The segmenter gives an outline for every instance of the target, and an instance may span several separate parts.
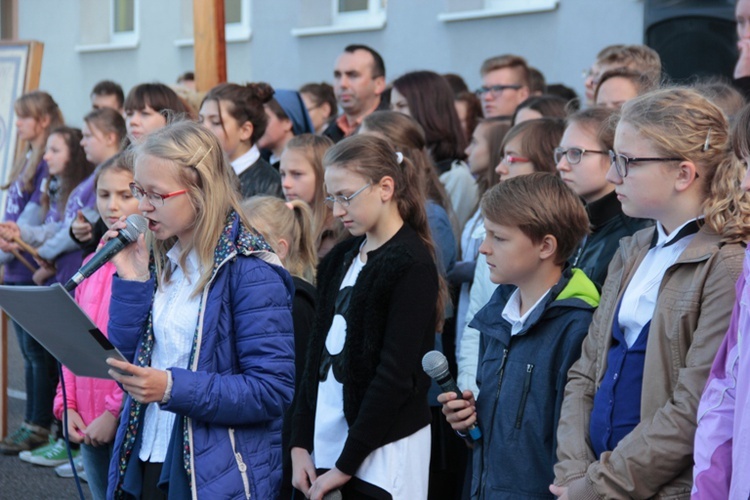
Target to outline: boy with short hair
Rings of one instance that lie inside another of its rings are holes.
[[[580,199],[553,173],[536,173],[507,180],[486,193],[481,204],[487,233],[479,251],[486,256],[492,282],[500,284],[487,305],[478,312],[470,324],[482,333],[477,378],[481,392],[476,403],[471,391],[464,391],[462,401],[453,393],[442,393],[438,399],[449,423],[460,435],[476,422],[484,436],[474,444],[471,496],[485,498],[553,497],[546,487],[554,477],[556,442],[555,435],[569,367],[580,357],[580,348],[599,300],[597,288],[581,270],[568,268],[566,262],[588,232],[589,221]]]

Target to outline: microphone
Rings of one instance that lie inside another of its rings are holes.
[[[422,359],[422,365],[424,372],[438,384],[443,392],[454,392],[458,397],[458,399],[462,399],[462,392],[457,385],[449,370],[448,362],[445,356],[436,349],[425,354]],[[473,441],[477,441],[483,436],[478,426],[475,423],[467,429],[469,438]]]
[[[141,215],[136,214],[132,214],[126,218],[126,227],[121,230],[116,238],[110,240],[85,264],[76,273],[64,286],[65,290],[69,292],[73,290],[85,279],[89,277],[128,245],[136,241],[139,235],[145,233],[148,226],[146,218]]]

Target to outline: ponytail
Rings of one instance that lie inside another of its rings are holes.
[[[241,206],[251,225],[263,236],[277,253],[282,239],[288,243],[288,251],[283,261],[285,267],[292,275],[314,284],[317,261],[317,254],[313,234],[313,223],[312,212],[309,206],[303,200],[297,200],[287,203],[278,198],[270,196],[255,196],[243,201]]]

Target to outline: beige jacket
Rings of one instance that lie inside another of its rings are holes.
[[[555,467],[555,484],[567,486],[571,500],[594,498],[689,498],[692,484],[692,455],[698,403],[714,358],[727,329],[735,297],[735,283],[741,274],[744,250],[740,244],[721,245],[719,237],[704,226],[663,278],[649,332],[644,369],[640,424],[618,444],[612,452],[604,452],[597,462],[588,439],[589,422],[594,396],[605,374],[607,354],[612,341],[611,327],[617,305],[627,285],[649,249],[655,228],[647,228],[623,240],[610,265],[600,304],[583,344],[581,358],[570,368],[558,431],[558,462]]]

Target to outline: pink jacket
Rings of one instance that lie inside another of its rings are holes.
[[[736,301],[727,333],[714,361],[698,410],[698,425],[695,438],[694,457],[694,482],[692,492],[692,499],[750,498],[750,407],[750,346],[744,334],[750,332],[750,248],[745,253],[743,273],[736,286]]]
[[[114,380],[109,380],[81,377],[76,376],[63,366],[63,375],[66,387],[67,407],[77,411],[87,425],[105,411],[112,413],[115,417],[119,416],[123,396],[123,392]],[[107,263],[90,277],[82,282],[76,289],[75,298],[78,303],[106,337],[109,318],[109,308],[111,293],[111,284],[116,267],[111,263]],[[54,403],[54,413],[56,418],[62,420],[63,408],[62,386],[58,385],[57,392]]]

